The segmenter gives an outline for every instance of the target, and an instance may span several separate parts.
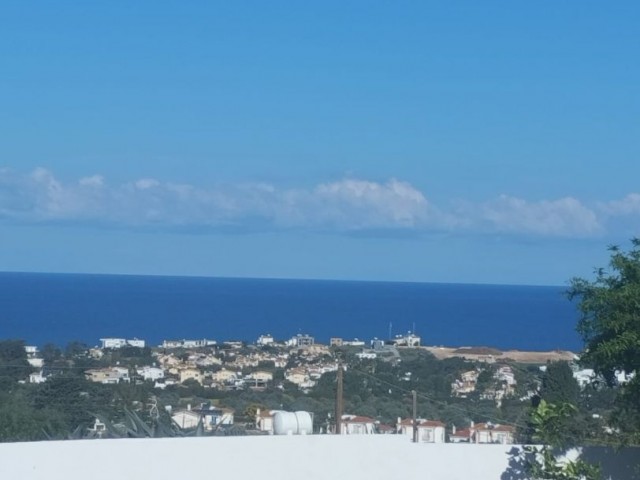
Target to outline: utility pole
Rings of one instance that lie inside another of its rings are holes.
[[[416,443],[418,442],[418,435],[417,412],[417,392],[414,390],[412,390],[413,416],[413,442]]]
[[[339,363],[338,367],[337,376],[336,405],[335,403],[335,434],[341,434],[342,419],[343,411],[343,372],[342,363]]]

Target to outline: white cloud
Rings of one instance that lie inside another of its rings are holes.
[[[452,206],[437,206],[430,202],[425,194],[408,182],[395,179],[379,182],[355,178],[347,178],[306,188],[283,188],[267,183],[225,184],[208,187],[143,178],[121,185],[110,185],[102,175],[91,175],[69,183],[61,182],[47,169],[39,168],[29,174],[20,174],[6,169],[0,170],[0,218],[28,223],[41,222],[91,223],[115,227],[203,230],[228,228],[251,230],[305,229],[338,232],[368,232],[391,231],[410,232],[493,233],[549,237],[583,237],[605,234],[608,216],[640,214],[640,194],[630,194],[621,200],[599,204],[593,209],[573,197],[533,201],[506,195],[484,202],[461,202]]]
[[[551,236],[571,237],[578,236],[589,236],[601,233],[602,227],[595,212],[585,206],[577,199],[570,197],[566,197],[555,200],[545,200],[534,202],[506,195],[501,195],[495,200],[480,205],[480,216],[479,220],[488,224],[491,230],[510,233],[518,233]]]
[[[622,199],[605,203],[601,203],[600,206],[601,210],[605,213],[612,216],[619,216],[640,215],[640,194],[636,193],[630,193]]]
[[[91,187],[98,188],[104,186],[104,177],[100,175],[93,175],[93,176],[81,178],[78,182],[81,186]]]

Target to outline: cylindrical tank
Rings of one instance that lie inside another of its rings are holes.
[[[274,433],[277,435],[300,435],[311,434],[313,430],[313,421],[312,416],[309,412],[303,411],[291,412],[277,411],[274,416]]]

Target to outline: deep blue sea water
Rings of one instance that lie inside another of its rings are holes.
[[[563,295],[564,287],[513,286],[449,284],[247,279],[62,274],[0,273],[0,338],[22,338],[31,344],[56,343],[62,346],[71,340],[80,340],[94,346],[103,336],[143,338],[154,346],[164,339],[199,338],[255,340],[259,334],[270,333],[277,338],[287,338],[297,333],[308,333],[325,342],[332,336],[366,339],[388,337],[390,322],[394,334],[403,333],[415,328],[425,345],[461,346],[466,345],[538,350],[557,349],[579,350],[581,343],[575,331],[577,316],[575,308]]]

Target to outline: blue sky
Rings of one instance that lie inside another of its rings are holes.
[[[561,284],[606,262],[606,246],[640,234],[640,68],[637,2],[316,2],[107,2],[87,4],[66,1],[34,3],[0,2],[0,270],[543,284]]]

